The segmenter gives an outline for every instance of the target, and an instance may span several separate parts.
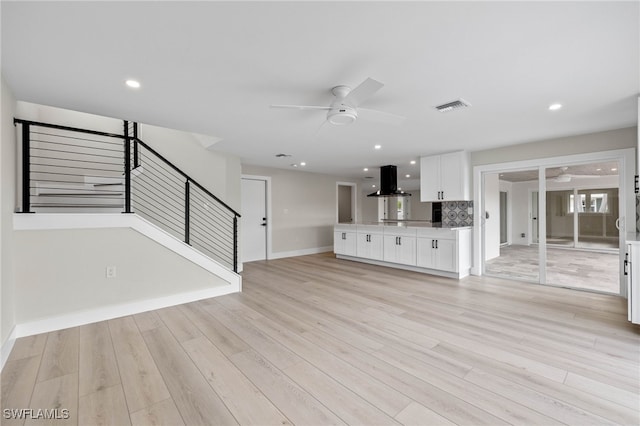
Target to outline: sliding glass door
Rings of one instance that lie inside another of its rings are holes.
[[[619,257],[620,233],[617,226],[620,213],[619,177],[616,172],[618,162],[547,167],[542,167],[532,170],[504,171],[484,175],[484,201],[485,215],[482,219],[484,240],[484,273],[491,275],[552,285],[619,294]],[[506,226],[505,214],[512,218],[510,234],[505,237]],[[494,228],[491,219],[497,216],[498,226]],[[512,198],[510,203],[506,202],[507,190]]]

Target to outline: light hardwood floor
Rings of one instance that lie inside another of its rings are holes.
[[[619,269],[620,261],[618,253],[563,248],[547,247],[547,283],[551,285],[618,294],[620,293],[620,282]],[[486,262],[485,269],[487,274],[508,278],[520,279],[530,281],[539,281],[539,269],[538,246],[512,245],[501,247],[499,256]]]
[[[640,424],[640,329],[626,321],[625,301],[621,298],[490,278],[469,277],[460,281],[336,259],[331,253],[245,264],[243,293],[216,298],[18,340],[2,373],[2,408],[68,408],[70,419],[50,424],[168,425],[287,424],[310,425],[347,424],[465,425]],[[2,419],[2,425],[49,423],[42,420],[24,422]]]

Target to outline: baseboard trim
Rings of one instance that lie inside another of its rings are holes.
[[[102,307],[94,309],[45,318],[16,325],[14,329],[16,338],[54,331],[102,321],[149,311],[224,295],[239,292],[242,284],[232,284],[211,288],[139,301]],[[4,355],[4,344],[3,346],[3,357]]]
[[[324,246],[326,247],[321,247],[306,249],[290,251],[273,253],[269,256],[269,260],[308,255],[321,253],[328,252],[333,250],[333,246]]]
[[[463,270],[457,273],[426,268],[409,265],[400,264],[370,259],[351,256],[337,254],[336,258],[340,259],[376,265],[422,273],[460,280],[461,279],[467,277],[469,274],[469,269]]]
[[[16,334],[17,330],[15,324],[9,334],[8,338],[4,341],[0,350],[0,372],[3,368],[15,344],[16,338],[17,340]]]

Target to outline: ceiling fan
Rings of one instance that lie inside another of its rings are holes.
[[[337,86],[331,89],[335,98],[329,106],[278,105],[272,103],[271,108],[283,108],[305,110],[323,110],[327,111],[326,121],[335,125],[347,125],[355,122],[359,116],[366,119],[391,124],[401,124],[405,119],[405,117],[400,116],[376,110],[368,109],[359,107],[359,105],[368,99],[385,85],[371,78],[367,78],[365,81],[353,89],[347,86]]]
[[[602,177],[601,175],[571,174],[567,172],[568,167],[564,166],[565,167],[561,167],[561,171],[560,174],[550,179],[554,182],[561,183],[565,183],[570,182],[572,178],[595,178]]]

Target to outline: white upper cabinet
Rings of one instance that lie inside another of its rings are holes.
[[[424,157],[421,158],[421,202],[432,202],[452,200],[469,200],[470,196],[469,179],[469,154],[464,151],[460,151],[440,155]]]

